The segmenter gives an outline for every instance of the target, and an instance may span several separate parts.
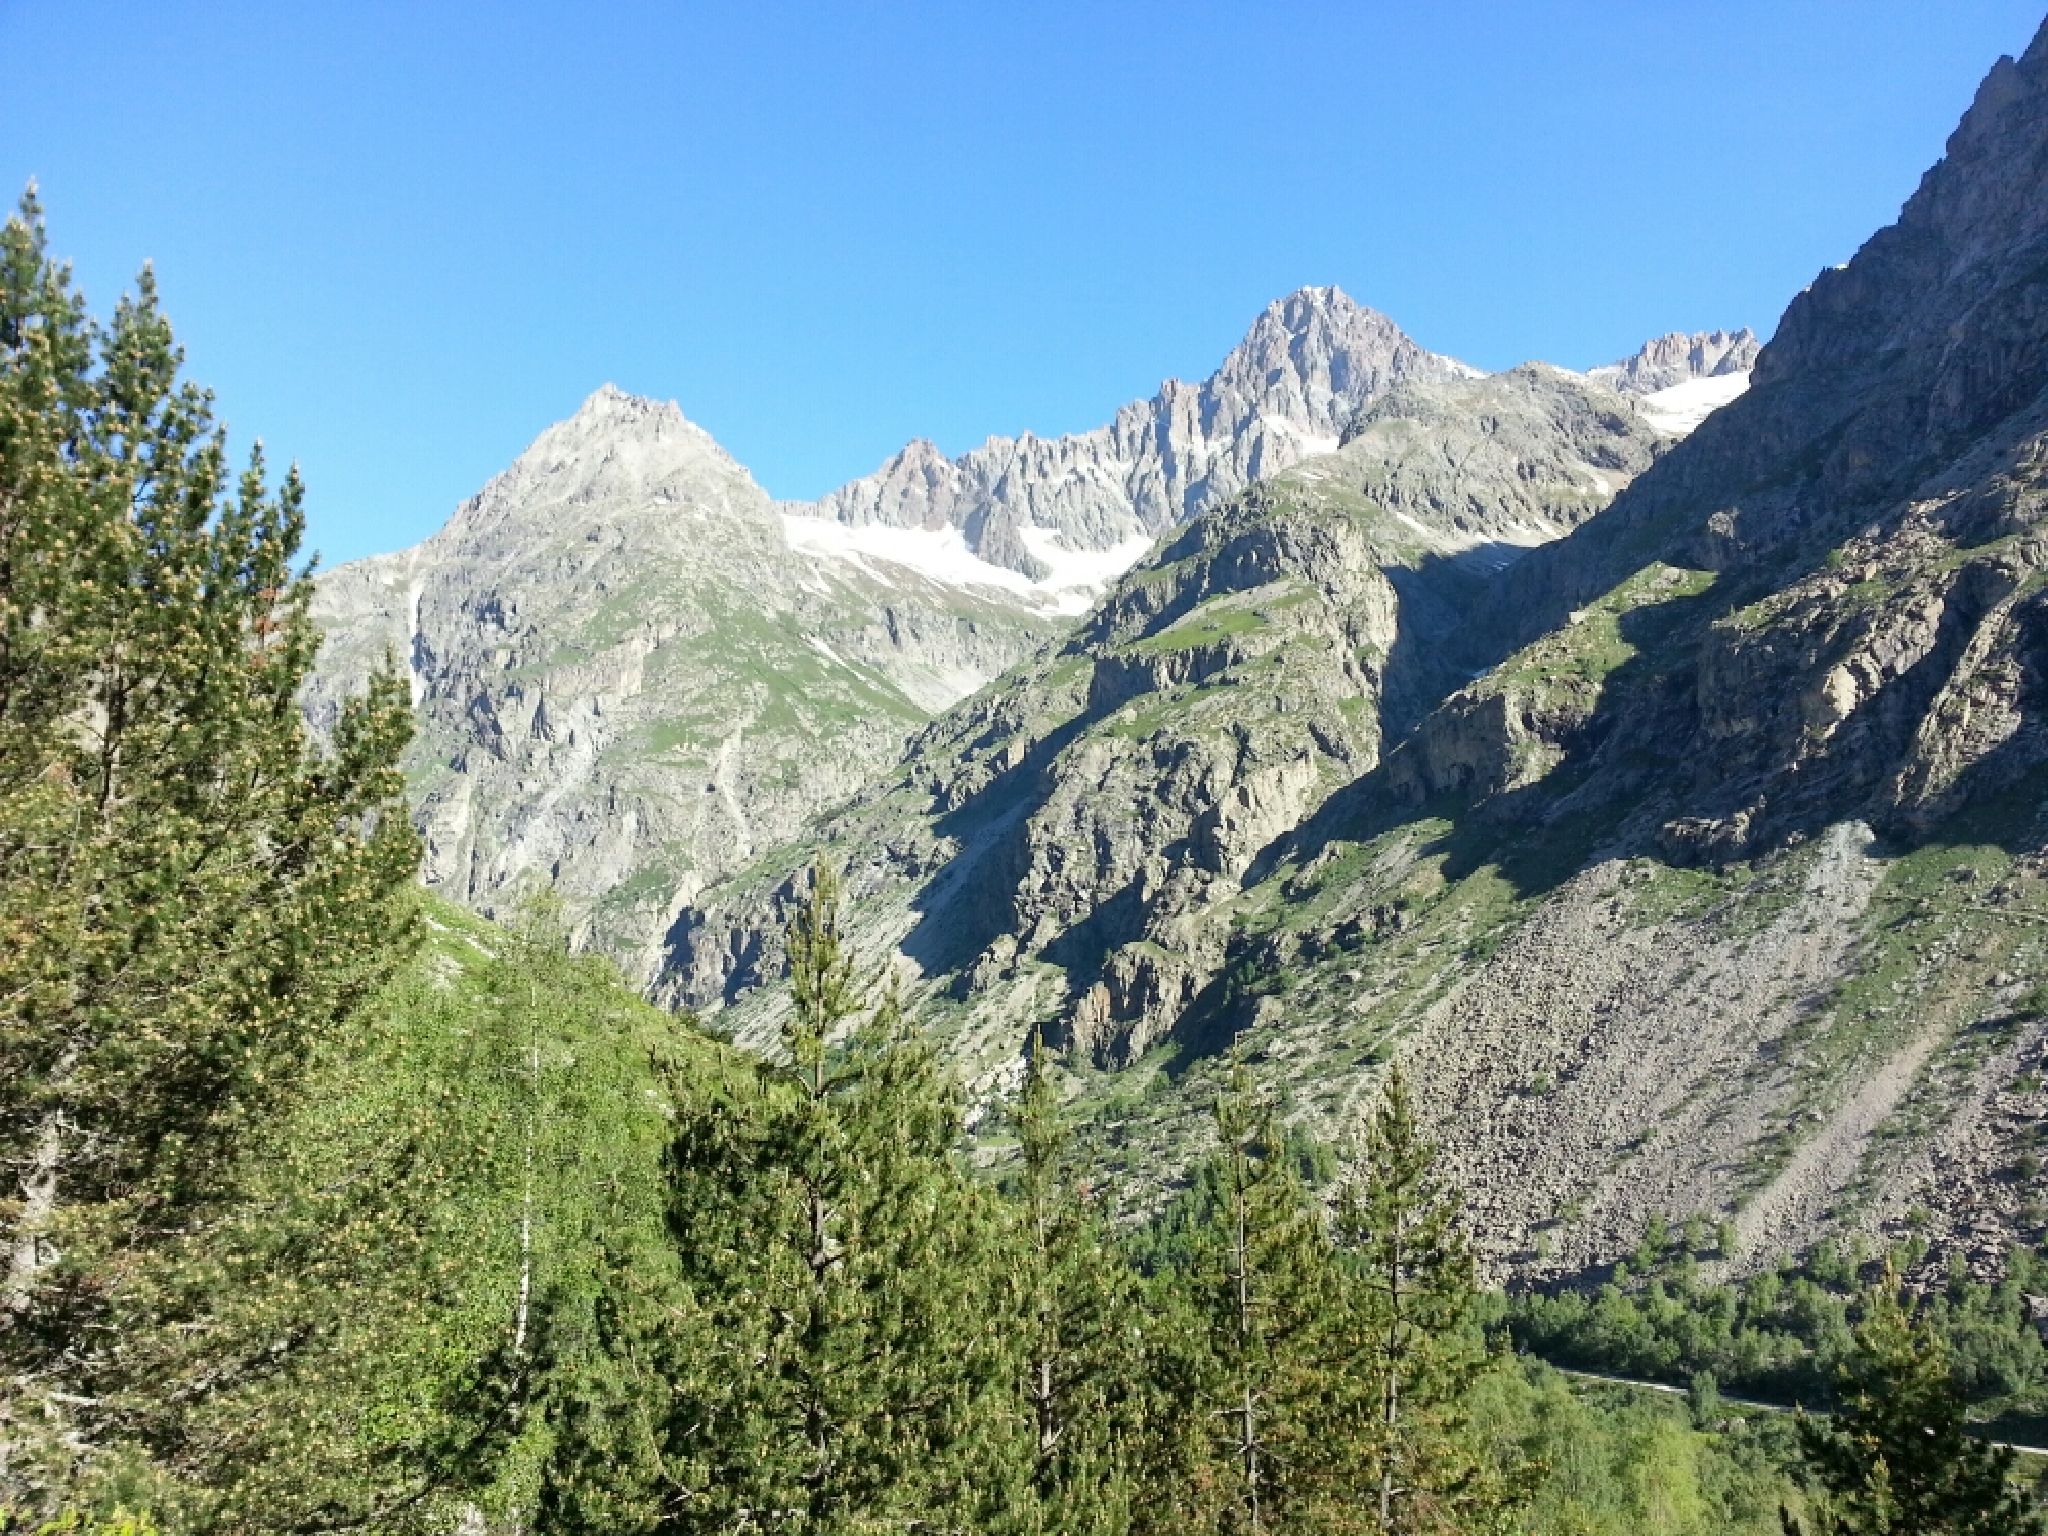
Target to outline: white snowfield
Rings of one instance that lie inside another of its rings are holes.
[[[1693,379],[1641,396],[1636,403],[1642,414],[1661,430],[1679,436],[1690,434],[1714,411],[1736,399],[1747,389],[1750,375],[1745,372]]]
[[[1042,582],[981,559],[969,549],[960,528],[934,529],[905,528],[873,523],[850,525],[833,520],[783,513],[780,519],[790,548],[818,559],[845,563],[884,583],[900,580],[903,572],[960,588],[995,590],[1040,611],[1069,617],[1085,613],[1105,588],[1151,549],[1152,539],[1140,533],[1101,551],[1068,549],[1057,532],[1032,527],[1021,532],[1028,551],[1052,570]]]

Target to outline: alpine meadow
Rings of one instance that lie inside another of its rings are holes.
[[[253,282],[173,336],[176,260],[97,308],[69,261],[65,181],[30,182],[0,234],[0,1536],[1349,1536],[2048,1536],[2048,22],[1997,61],[1895,220],[1787,300],[1775,328],[1671,331],[1606,365],[1480,367],[1434,350],[1329,282],[1273,299],[1204,379],[1170,379],[1084,430],[998,436],[954,454],[921,437],[822,496],[779,500],[681,407],[603,384],[410,548],[319,566],[321,484],[224,425],[287,377],[337,433],[352,422],[310,298],[304,336],[249,332],[290,367],[250,373],[225,314],[271,297]],[[653,205],[579,233],[534,182],[532,238],[577,304],[627,304],[625,271],[711,260],[698,245],[641,246]],[[473,168],[501,197],[522,150],[475,132],[318,152]],[[1306,237],[1250,222],[1171,258],[1175,294],[1221,294],[1237,254]],[[881,91],[784,175],[867,175],[865,137],[912,108]],[[1096,79],[1050,7],[1018,66],[1146,99],[1147,77]],[[759,66],[700,90],[763,89],[833,46],[823,7]],[[370,328],[394,392],[447,317],[402,283],[421,330]],[[1055,107],[1015,120],[994,82],[979,135],[1021,133],[1056,167]],[[162,130],[299,139],[221,99]],[[539,292],[491,326],[566,336],[586,311]],[[820,359],[775,355],[777,376],[827,366],[831,279],[795,307]],[[869,230],[853,222],[775,259],[858,264]],[[347,244],[289,282],[367,281],[372,246]],[[411,53],[350,56],[377,116]],[[637,18],[610,47],[597,94],[633,94]],[[783,321],[731,298],[767,369]],[[222,399],[187,376],[186,350],[234,361]],[[536,19],[468,15],[488,56]],[[960,18],[919,13],[937,80]],[[1792,227],[1746,214],[1717,224],[1731,248]],[[728,17],[666,18],[712,58]],[[1439,204],[1509,194],[1485,178],[1431,189]],[[1222,28],[1195,7],[1158,44]],[[939,215],[904,251],[965,238]]]

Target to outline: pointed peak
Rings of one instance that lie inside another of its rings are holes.
[[[1391,324],[1383,314],[1359,303],[1337,285],[1305,285],[1273,301],[1268,307],[1266,313],[1280,320],[1291,329],[1298,329],[1319,318],[1352,323],[1362,317]]]
[[[653,398],[630,393],[607,381],[586,397],[575,414],[579,416],[651,411],[680,413],[680,409],[673,401],[660,401]]]
[[[894,465],[930,464],[949,461],[933,440],[926,437],[917,437],[908,441],[889,462]]]
[[[1268,346],[1283,338],[1291,340],[1321,333],[1339,345],[1399,346],[1411,340],[1390,317],[1356,301],[1336,285],[1306,285],[1270,302],[1252,324],[1238,348]]]

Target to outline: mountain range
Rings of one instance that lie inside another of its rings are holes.
[[[776,503],[679,408],[601,388],[417,547],[343,566],[321,578],[316,612],[328,639],[307,707],[319,727],[387,656],[409,672],[420,725],[409,761],[433,887],[488,914],[503,915],[541,883],[560,894],[583,939],[649,982],[678,916],[706,887],[794,835],[811,815],[849,796],[893,759],[911,733],[1059,635],[1165,531],[1253,482],[1333,447],[1356,413],[1392,390],[1473,380],[1479,371],[1422,350],[1389,321],[1332,288],[1312,288],[1270,305],[1214,375],[1197,387],[1171,381],[1100,429],[1071,437],[995,439],[953,461],[922,443],[817,503]],[[1716,389],[1739,388],[1756,340],[1746,333],[1662,339],[1613,369],[1610,383],[1639,400],[1651,436],[1689,426],[1686,381],[1703,368]]]
[[[1203,1107],[1226,1058],[1285,1088],[1295,1122],[1342,1142],[1394,1063],[1404,1065],[1489,1271],[1528,1280],[1602,1273],[1659,1218],[1726,1221],[1722,1270],[1748,1273],[1831,1235],[1914,1236],[1980,1274],[2048,1227],[2035,1182],[2048,1107],[2048,819],[2048,489],[2048,33],[1997,67],[1898,219],[1793,299],[1765,347],[1746,332],[1669,336],[1590,374],[1533,363],[1491,376],[1426,351],[1331,288],[1276,303],[1207,383],[1167,386],[1092,434],[996,441],[953,460],[922,443],[815,506],[777,506],[673,409],[600,393],[417,550],[335,572],[321,596],[341,679],[385,645],[411,661],[426,726],[416,760],[432,881],[483,907],[538,874],[660,1001],[712,1013],[743,1042],[764,1042],[778,1018],[780,928],[821,860],[845,869],[853,934],[957,1069],[985,1155],[1004,1155],[1009,1099],[1034,1036],[1059,1050],[1089,1154],[1122,1209],[1154,1208],[1208,1143]]]

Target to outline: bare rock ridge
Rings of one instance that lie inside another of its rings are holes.
[[[851,523],[879,522],[914,527],[958,527],[981,558],[1034,575],[1045,575],[1052,551],[1127,550],[1126,565],[1162,531],[1309,456],[1330,450],[1353,413],[1388,388],[1405,382],[1457,378],[1477,371],[1421,348],[1388,319],[1332,287],[1305,288],[1268,306],[1214,374],[1198,385],[1168,380],[1151,399],[1125,405],[1106,426],[1064,438],[998,437],[951,460],[927,442],[914,442],[874,473],[795,511]]]
[[[1628,358],[1589,370],[1587,375],[1625,394],[1647,395],[1695,380],[1747,375],[1753,368],[1761,345],[1753,331],[1746,327],[1734,332],[1718,330],[1690,334],[1675,332],[1653,339]]]
[[[1341,446],[1210,507],[1125,577],[1079,630],[917,735],[897,766],[786,848],[683,905],[667,939],[660,994],[724,1009],[743,1036],[773,1023],[777,915],[820,852],[847,865],[860,942],[924,980],[916,1015],[964,1069],[978,1105],[1000,1104],[1033,1030],[1108,1069],[1071,1080],[1111,1190],[1132,1209],[1156,1201],[1202,1142],[1202,1089],[1232,1039],[1326,1133],[1347,1135],[1390,1061],[1405,1061],[1496,1273],[1568,1277],[1625,1255],[1650,1215],[1732,1217],[1738,1270],[1838,1231],[1930,1237],[1936,1255],[1988,1273],[2013,1238],[2040,1240],[2048,1214],[2023,1175],[2048,1109],[2048,539],[2048,27],[2021,58],[2001,60],[1897,221],[1798,296],[1754,359],[1740,336],[1656,342],[1601,381],[1538,366],[1484,379],[1406,378],[1346,416]],[[1674,445],[1647,402],[1747,374],[1751,385]]]

